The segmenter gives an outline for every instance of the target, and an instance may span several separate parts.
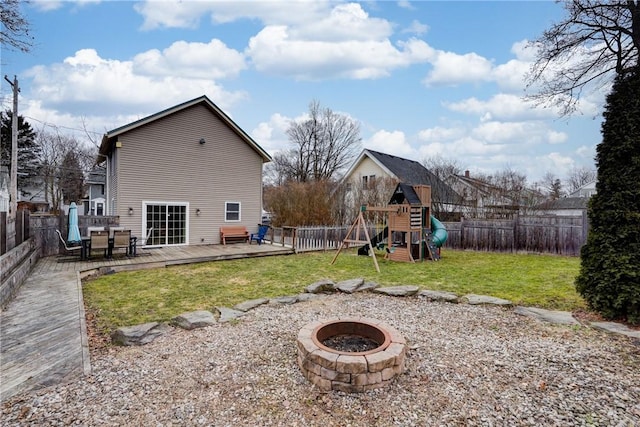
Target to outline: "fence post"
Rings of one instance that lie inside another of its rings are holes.
[[[328,244],[328,240],[327,242],[328,237],[327,226],[323,227],[323,252],[327,250]]]
[[[513,231],[514,235],[512,251],[517,253],[520,247],[519,234],[519,214],[516,213],[514,218]]]
[[[295,253],[297,253],[297,241],[296,243],[297,235],[297,229],[298,228],[294,227],[292,233],[292,244],[294,252]]]
[[[461,217],[460,222],[460,250],[464,250],[465,249],[464,244],[464,217]]]

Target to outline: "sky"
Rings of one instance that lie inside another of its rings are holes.
[[[562,118],[555,109],[538,107],[524,100],[525,77],[536,55],[529,43],[565,15],[561,5],[551,1],[231,1],[74,1],[32,0],[22,8],[31,26],[35,46],[29,54],[2,49],[2,74],[20,80],[19,111],[35,129],[68,133],[80,139],[99,141],[104,132],[205,94],[272,155],[290,146],[285,133],[292,120],[304,119],[312,100],[360,123],[362,147],[414,160],[440,157],[474,173],[490,174],[507,168],[524,173],[532,184],[549,172],[564,180],[573,168],[594,168],[595,147],[600,141],[604,94],[590,93],[580,101],[577,114]],[[11,88],[3,78],[0,93],[3,109],[11,109]]]

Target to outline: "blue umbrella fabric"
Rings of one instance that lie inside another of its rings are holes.
[[[78,216],[77,207],[75,202],[71,202],[69,209],[69,230],[67,242],[81,242],[81,237],[78,225]]]

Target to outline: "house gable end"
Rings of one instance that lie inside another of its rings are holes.
[[[198,105],[204,105],[227,126],[255,151],[260,155],[265,163],[272,160],[271,156],[245,132],[228,116],[207,97],[202,96],[175,106],[107,132],[103,137],[99,151],[100,155],[96,163],[101,163],[104,159],[113,149],[120,136],[139,128],[146,126],[172,115]]]

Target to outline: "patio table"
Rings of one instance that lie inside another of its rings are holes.
[[[81,245],[81,251],[80,258],[84,261],[89,259],[90,241],[91,240],[90,236],[82,236]],[[133,257],[137,256],[136,244],[137,240],[137,236],[131,236],[129,240],[129,247],[128,256]],[[107,258],[112,258],[112,254],[114,242],[114,238],[109,236],[108,243]]]

